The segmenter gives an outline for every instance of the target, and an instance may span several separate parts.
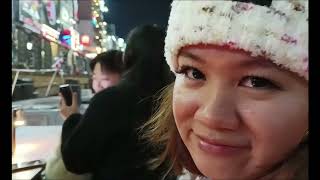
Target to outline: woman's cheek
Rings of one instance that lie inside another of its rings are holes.
[[[178,128],[182,126],[189,125],[191,125],[190,124],[194,118],[193,118],[199,103],[199,95],[197,98],[197,95],[193,93],[189,92],[185,89],[177,87],[176,86],[173,92],[173,113],[175,118],[176,124]]]

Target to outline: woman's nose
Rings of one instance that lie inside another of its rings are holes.
[[[205,93],[201,94],[207,94],[203,96],[199,102],[199,106],[195,113],[194,118],[210,128],[217,129],[234,130],[238,128],[240,120],[237,112],[236,105],[236,101],[234,93],[232,90],[228,90],[222,87],[215,87],[210,89]]]

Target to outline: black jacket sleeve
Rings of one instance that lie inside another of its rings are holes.
[[[66,120],[63,125],[63,132],[61,138],[64,139],[65,139],[70,136],[71,133],[73,129],[77,126],[79,122],[82,117],[82,115],[78,113],[77,113],[70,115]]]
[[[126,136],[122,134],[129,131],[130,122],[127,121],[131,118],[127,117],[131,110],[132,104],[131,102],[135,102],[134,96],[129,93],[120,93],[117,88],[109,88],[95,95],[91,101],[85,113],[81,117],[78,123],[75,122],[78,115],[70,116],[64,123],[62,128],[61,151],[63,160],[67,170],[74,173],[81,174],[94,171],[94,170],[102,165],[105,158],[108,154],[108,150],[110,149],[110,142],[118,142],[123,140],[119,139]]]

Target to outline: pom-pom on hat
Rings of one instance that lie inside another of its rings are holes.
[[[173,71],[177,65],[177,56],[180,49],[184,46],[202,44],[210,44],[222,46],[227,46],[232,49],[241,49],[251,54],[251,56],[262,56],[270,60],[274,63],[291,71],[294,72],[308,80],[308,0],[274,0],[265,1],[252,0],[249,2],[243,2],[244,0],[235,1],[227,0],[174,0],[171,5],[171,11],[168,23],[167,35],[165,41],[165,55],[167,62]]]

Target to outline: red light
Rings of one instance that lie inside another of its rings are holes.
[[[71,31],[68,29],[64,29],[62,33],[64,35],[71,35]]]
[[[84,45],[88,46],[90,43],[90,37],[87,35],[82,35],[81,38],[80,42],[83,46]]]

